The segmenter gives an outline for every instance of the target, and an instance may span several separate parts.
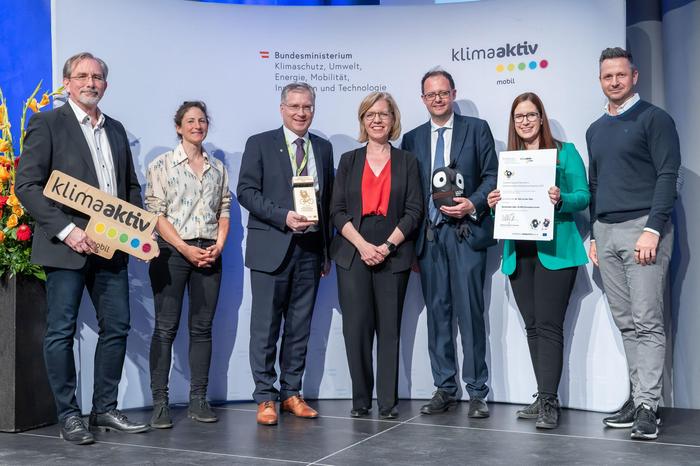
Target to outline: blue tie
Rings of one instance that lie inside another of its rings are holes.
[[[444,155],[445,148],[444,137],[444,133],[447,128],[443,127],[437,129],[438,135],[433,164],[433,172],[436,170],[445,166]],[[440,211],[436,208],[432,198],[429,201],[429,217],[434,225],[438,225],[441,220],[441,216]],[[432,185],[432,178],[431,183]]]

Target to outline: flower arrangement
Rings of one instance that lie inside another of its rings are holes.
[[[45,281],[45,274],[42,267],[31,263],[31,241],[34,223],[32,219],[22,206],[14,192],[15,182],[15,174],[19,159],[15,155],[6,99],[0,88],[0,242],[0,278],[9,272],[10,276],[17,274],[32,275]],[[28,99],[24,102],[20,126],[19,153],[22,153],[24,140],[26,133],[26,121],[28,110],[37,113],[50,103],[51,99],[63,94],[62,87],[51,93],[44,93],[40,101],[36,99],[41,87],[41,81]]]

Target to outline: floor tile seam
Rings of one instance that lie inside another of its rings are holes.
[[[399,424],[405,421],[398,421],[378,419],[368,418],[367,417],[361,418],[356,418],[348,416],[337,416],[325,415],[319,414],[318,419],[324,418],[331,419],[336,419],[356,421],[386,423]],[[226,408],[218,408],[223,409],[230,411],[251,412],[257,412],[257,410],[252,409]]]
[[[95,444],[102,444],[116,446],[123,446],[150,449],[161,450],[176,452],[220,456],[235,458],[250,459],[275,462],[284,462],[300,464],[308,464],[307,461],[252,456],[226,453],[212,452],[205,451],[156,446],[152,445],[145,445],[96,440]],[[59,436],[54,436],[41,434],[23,433],[19,433],[16,435],[27,436],[61,440]],[[328,465],[318,465],[321,466],[330,466]]]
[[[407,425],[426,427],[432,427],[467,430],[474,430],[490,432],[507,433],[531,435],[548,436],[582,439],[591,440],[598,440],[620,442],[639,444],[674,446],[693,448],[700,448],[700,445],[687,444],[655,441],[644,441],[629,439],[620,439],[569,434],[564,434],[552,432],[532,432],[512,430],[466,426],[454,426],[438,424],[433,424],[407,421]]]
[[[307,466],[319,466],[323,463],[319,463],[340,453],[348,450],[354,447],[364,443],[408,423],[414,419],[420,417],[420,414],[401,422],[396,422],[396,424],[391,427],[352,444],[315,461],[307,464]]]

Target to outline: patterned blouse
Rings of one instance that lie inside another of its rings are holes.
[[[217,239],[219,218],[226,218],[230,217],[231,196],[227,172],[222,162],[203,151],[204,161],[203,172],[200,179],[191,169],[183,146],[180,144],[173,150],[159,156],[149,164],[147,172],[147,183],[145,195],[145,206],[149,211],[166,217],[173,225],[182,239]]]

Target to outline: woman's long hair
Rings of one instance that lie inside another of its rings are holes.
[[[530,92],[526,92],[517,96],[514,100],[510,112],[507,150],[521,150],[525,148],[525,144],[523,140],[516,132],[514,118],[514,113],[517,106],[524,101],[528,101],[534,104],[539,114],[542,122],[539,137],[539,149],[560,149],[561,143],[555,139],[552,134],[547,116],[541,99],[534,93]]]

